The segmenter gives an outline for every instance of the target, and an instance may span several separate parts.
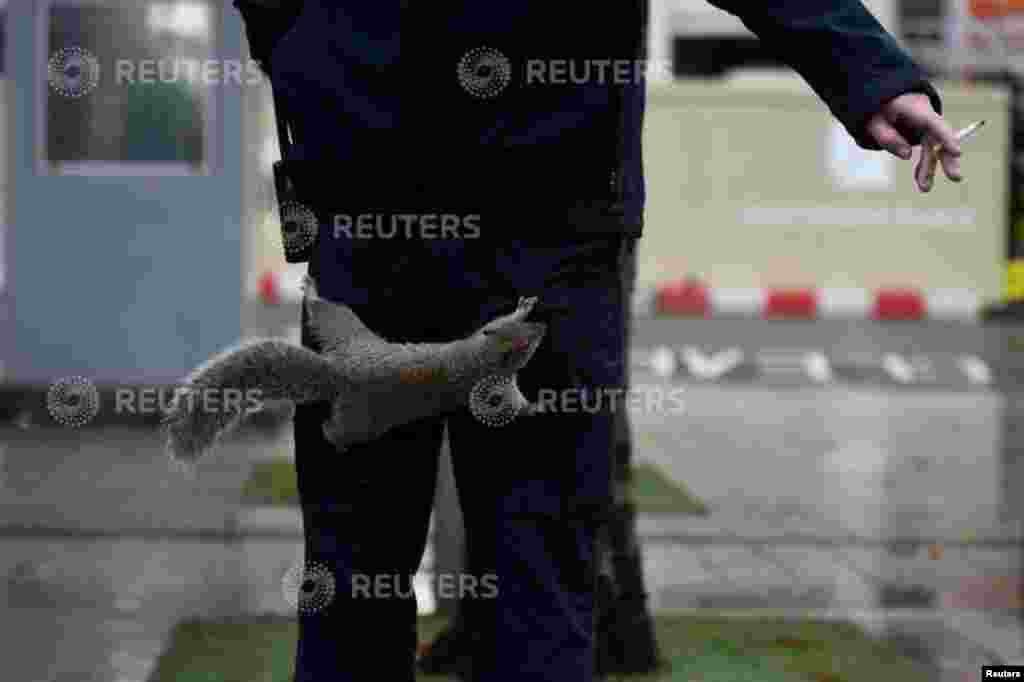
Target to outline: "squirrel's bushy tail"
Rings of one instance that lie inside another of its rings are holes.
[[[332,400],[340,382],[337,372],[327,359],[308,349],[281,339],[256,339],[227,350],[211,358],[192,372],[177,391],[163,418],[167,450],[172,459],[180,463],[192,463],[209,450],[219,438],[239,424],[246,415],[261,410],[264,401],[290,400],[299,404],[319,400]]]

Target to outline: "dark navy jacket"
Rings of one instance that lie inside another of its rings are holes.
[[[288,159],[329,164],[307,174],[303,183],[317,201],[374,191],[456,204],[476,202],[510,211],[509,230],[525,219],[514,212],[525,207],[564,209],[577,200],[585,200],[585,211],[572,214],[575,227],[567,228],[556,213],[547,213],[549,229],[606,230],[640,233],[645,195],[640,142],[646,95],[643,83],[611,79],[541,85],[526,83],[527,60],[640,59],[645,45],[646,0],[561,0],[526,0],[497,4],[473,1],[408,3],[305,0],[301,11],[253,8],[275,0],[234,0],[245,19],[254,56],[269,70],[297,137]],[[878,149],[865,135],[864,124],[889,99],[912,90],[927,93],[941,114],[940,98],[921,71],[858,0],[714,0],[713,4],[738,16],[765,44],[793,67],[810,85],[863,148]],[[490,97],[474,96],[459,79],[459,60],[486,47],[492,58],[507,60],[510,71],[506,86]]]

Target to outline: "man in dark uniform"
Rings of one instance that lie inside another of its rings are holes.
[[[607,395],[625,385],[625,316],[621,272],[625,255],[641,232],[644,197],[640,143],[645,94],[643,80],[608,78],[600,64],[639,56],[646,19],[643,1],[541,3],[380,3],[305,0],[283,34],[253,48],[287,107],[295,143],[286,160],[301,202],[315,211],[321,227],[308,266],[322,296],[349,305],[369,327],[391,340],[448,341],[511,309],[519,295],[537,295],[549,331],[518,383],[529,400],[542,390]],[[465,519],[470,578],[460,585],[476,633],[474,680],[590,682],[594,676],[595,538],[612,504],[613,409],[604,410],[561,408],[498,426],[465,410],[448,416],[454,474]],[[329,605],[300,613],[296,681],[413,680],[416,605],[408,588],[424,550],[443,421],[427,420],[394,430],[379,440],[340,454],[323,437],[326,403],[297,409],[295,423],[296,459],[308,562],[326,567],[338,589]],[[959,148],[952,130],[940,117],[940,98],[919,70],[857,0],[720,1],[715,4],[735,14],[805,78],[860,144],[905,158],[926,133],[946,147],[940,158],[947,176],[959,180]],[[354,238],[338,230],[337,216],[372,215],[393,226],[396,212],[415,216],[413,238]],[[426,216],[455,216],[455,237],[427,239]],[[318,347],[304,328],[303,343]],[[369,595],[351,587],[372,584]]]

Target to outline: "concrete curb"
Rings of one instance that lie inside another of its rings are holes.
[[[234,517],[234,525],[240,535],[292,535],[302,538],[303,532],[303,522],[301,512],[298,507],[289,507],[254,505],[245,505],[236,511]]]
[[[740,533],[702,522],[696,527],[684,520],[676,519],[668,520],[658,515],[639,514],[637,519],[638,537],[644,543],[684,545],[807,546],[838,548],[851,547],[886,547],[897,553],[914,552],[929,544],[940,544],[951,547],[997,547],[1018,548],[1022,541],[1021,530],[1016,526],[992,533],[978,533],[970,537],[953,535],[927,537],[871,536],[823,531],[816,533],[767,530],[762,533]],[[240,535],[302,535],[302,517],[298,507],[281,507],[258,505],[244,505],[234,514],[233,528]]]

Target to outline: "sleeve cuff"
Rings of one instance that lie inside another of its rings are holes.
[[[902,72],[878,81],[858,98],[854,106],[835,113],[860,147],[871,150],[878,150],[882,148],[867,134],[866,126],[871,117],[880,110],[888,102],[898,96],[909,93],[922,93],[928,96],[935,111],[942,115],[942,100],[932,84],[918,73],[912,74]],[[912,146],[920,144],[922,135],[918,132],[900,130]]]

